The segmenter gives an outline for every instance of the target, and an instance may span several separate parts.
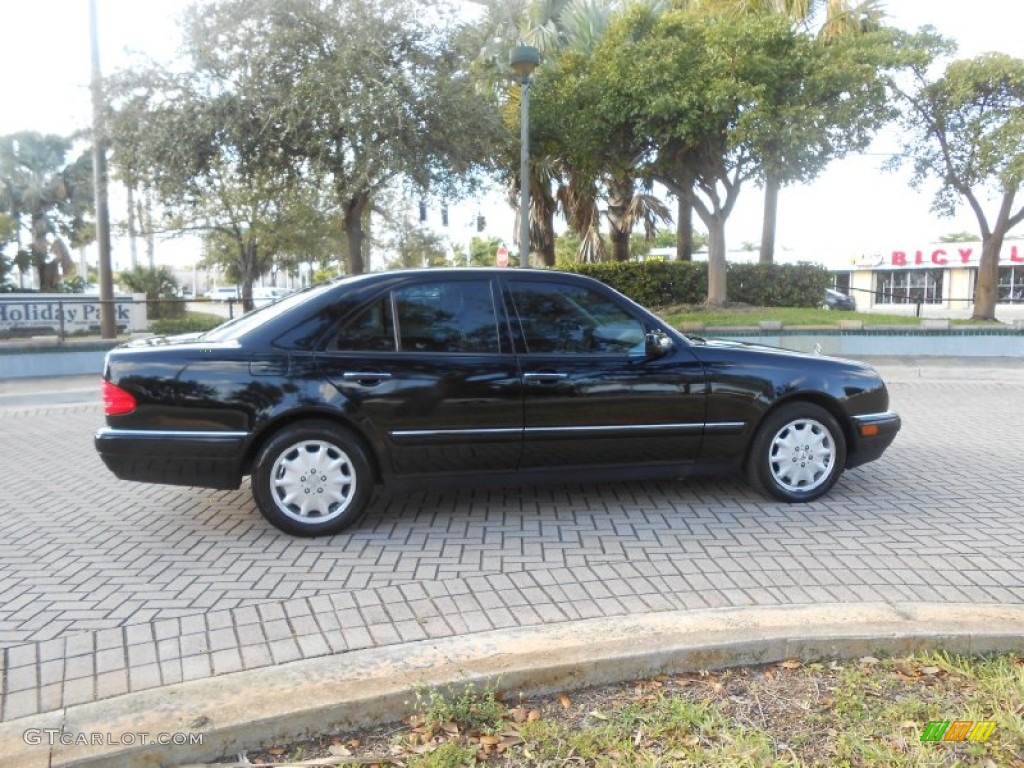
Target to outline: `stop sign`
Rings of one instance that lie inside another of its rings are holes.
[[[498,248],[496,255],[496,260],[497,266],[502,267],[508,266],[509,260],[509,254],[506,248],[503,245]]]

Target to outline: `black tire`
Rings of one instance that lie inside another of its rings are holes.
[[[261,513],[275,527],[292,535],[310,537],[335,534],[352,525],[362,517],[373,491],[374,475],[362,443],[352,432],[328,422],[310,421],[285,428],[271,438],[259,453],[252,474],[253,494]]]
[[[835,418],[825,409],[812,403],[795,402],[780,407],[764,420],[753,441],[747,463],[747,473],[750,484],[765,495],[787,502],[807,502],[823,496],[836,484],[846,464],[846,442],[844,434]]]

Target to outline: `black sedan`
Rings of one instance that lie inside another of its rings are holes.
[[[258,508],[273,525],[289,533],[310,536],[335,533],[359,520],[377,483],[399,488],[450,481],[531,483],[546,480],[671,477],[697,473],[744,471],[752,484],[767,495],[788,502],[810,501],[828,492],[844,470],[879,458],[901,428],[884,384],[872,367],[856,362],[684,336],[616,291],[593,279],[553,271],[464,269],[387,272],[348,278],[293,295],[202,334],[137,340],[108,352],[103,383],[107,426],[98,431],[94,443],[107,468],[125,480],[233,489],[249,474]]]

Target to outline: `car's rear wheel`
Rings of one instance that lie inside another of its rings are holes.
[[[769,415],[759,429],[752,445],[748,461],[748,479],[754,487],[767,495],[787,502],[805,502],[821,497],[833,487],[841,475],[846,462],[846,444],[843,432],[835,418],[825,409],[815,404],[800,402],[785,405]]]
[[[270,439],[260,452],[252,473],[253,493],[260,511],[269,522],[282,531],[299,536],[316,536],[336,533],[357,522],[364,512],[373,490],[373,473],[360,440],[349,431],[330,423],[310,421],[286,428]]]

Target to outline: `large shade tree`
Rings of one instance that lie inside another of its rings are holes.
[[[973,318],[983,320],[995,319],[1000,251],[1007,233],[1024,219],[1024,206],[1017,197],[1024,187],[1024,59],[991,52],[972,59],[953,61],[939,78],[930,80],[927,60],[914,67],[917,88],[903,93],[907,110],[903,128],[908,139],[905,151],[912,159],[916,183],[932,177],[941,183],[932,207],[939,214],[952,215],[960,203],[966,202],[977,219],[983,245],[976,283]],[[986,204],[994,206],[994,213],[986,211]]]
[[[805,49],[813,62],[803,68],[801,78],[773,78],[755,139],[759,157],[758,183],[765,187],[760,262],[771,263],[774,258],[779,196],[782,186],[813,181],[835,160],[867,147],[880,127],[898,115],[890,85],[890,73],[905,63],[897,31],[880,26],[880,14],[872,4],[853,6],[841,1],[828,3],[774,2],[795,24],[799,35],[816,12],[826,15],[811,48]]]
[[[721,305],[727,300],[725,226],[744,183],[758,176],[761,158],[759,143],[778,106],[773,100],[784,82],[804,82],[817,62],[811,41],[793,31],[787,20],[775,16],[715,15],[695,9],[674,9],[656,15],[633,9],[611,28],[595,54],[605,62],[600,86],[609,104],[607,120],[619,120],[648,141],[647,165],[652,175],[697,212],[708,230],[709,270],[708,305]]]
[[[14,259],[23,273],[30,268],[35,269],[41,291],[58,291],[63,278],[71,276],[76,269],[64,239],[78,242],[89,228],[87,217],[93,206],[92,167],[90,155],[85,152],[72,161],[72,140],[61,136],[27,131],[0,137],[0,210],[16,225],[15,240],[23,242],[18,234],[24,231],[29,246],[21,249]]]
[[[115,110],[108,124],[114,149],[113,164],[124,179],[144,178],[162,202],[168,231],[193,232],[219,244],[215,252],[222,258],[226,253],[231,272],[240,284],[244,307],[252,308],[252,284],[269,266],[273,253],[267,242],[273,239],[297,182],[283,168],[263,161],[263,121],[258,104],[241,92],[221,90],[198,61],[196,67],[183,73],[160,70],[124,73],[110,80]]]
[[[257,107],[262,127],[258,155],[262,164],[288,168],[293,175],[316,180],[333,195],[347,240],[348,272],[365,271],[364,222],[376,196],[398,179],[440,196],[454,197],[471,185],[484,159],[493,154],[492,142],[503,131],[492,91],[479,88],[466,62],[454,46],[452,26],[440,23],[438,6],[425,0],[223,0],[193,7],[186,18],[187,43],[227,90],[246,94]]]

